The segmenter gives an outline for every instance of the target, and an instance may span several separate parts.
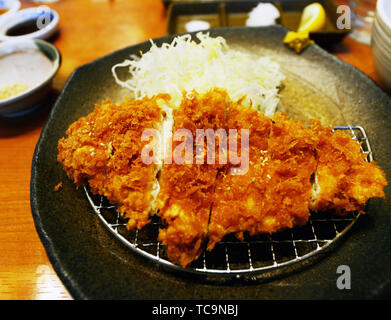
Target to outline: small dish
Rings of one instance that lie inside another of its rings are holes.
[[[19,67],[23,72],[24,76],[21,80],[24,82],[35,76],[29,75],[28,70],[31,74],[34,66],[37,70],[34,72],[39,75],[39,79],[34,79],[26,85],[27,89],[7,98],[0,100],[0,115],[4,117],[16,117],[24,115],[31,112],[41,105],[50,89],[54,77],[58,71],[61,63],[61,55],[57,48],[51,44],[43,40],[26,40],[22,41],[13,41],[0,44],[0,63],[2,58],[8,58],[13,54],[19,54],[25,52],[36,52],[42,61],[48,60],[44,69],[48,72],[43,73],[41,66],[36,63],[37,59],[30,61],[31,66],[28,68],[24,65],[20,63],[20,56],[19,59]],[[17,73],[16,68],[9,67],[10,73],[8,78],[17,77]],[[27,66],[29,61],[25,61]],[[4,78],[8,77],[5,73]],[[35,57],[32,55],[25,55],[28,56]],[[7,62],[8,66],[11,64]]]
[[[12,40],[39,39],[45,40],[51,37],[58,30],[59,16],[56,11],[45,6],[39,6],[41,7],[36,7],[20,10],[13,14],[12,19],[7,19],[0,27],[0,40],[5,42]]]
[[[18,0],[0,0],[0,10],[6,10],[2,15],[0,11],[0,25],[2,24],[16,13],[19,9],[21,5],[20,1]]]
[[[391,43],[391,14],[390,16],[391,5],[389,1],[379,0],[377,4],[376,12],[374,22],[372,27],[371,46],[376,74],[377,74],[381,82],[387,91],[391,93],[391,51],[390,47]]]

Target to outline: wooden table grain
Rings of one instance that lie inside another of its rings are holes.
[[[62,65],[54,81],[54,88],[48,105],[30,116],[20,119],[9,120],[0,118],[0,300],[73,299],[54,271],[36,231],[30,209],[30,178],[31,162],[35,146],[52,105],[68,77],[75,68],[120,48],[165,35],[166,23],[166,11],[160,0],[61,0],[49,5],[60,14],[60,34],[52,41],[60,51],[62,56]],[[375,72],[370,47],[356,42],[347,37],[342,43],[332,49],[331,52],[344,61],[353,65],[378,82]],[[37,6],[31,2],[26,0],[22,2],[23,7]]]

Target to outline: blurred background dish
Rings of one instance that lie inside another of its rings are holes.
[[[52,80],[60,67],[61,59],[59,51],[51,44],[42,40],[26,40],[22,41],[13,41],[0,44],[0,115],[7,117],[15,117],[27,114],[39,107],[44,100],[51,87]]]
[[[296,30],[300,24],[303,12],[305,7],[317,1],[324,9],[326,14],[324,27],[320,30],[314,32],[310,32],[310,38],[320,45],[326,47],[340,42],[352,30],[346,29],[339,29],[336,22],[339,16],[337,12],[337,2],[334,0],[266,0],[262,1],[256,0],[234,0],[180,1],[173,0],[164,2],[167,8],[167,34],[176,34],[190,31],[187,27],[191,21],[199,21],[198,26],[203,26],[197,30],[205,29],[204,25],[208,24],[209,28],[235,27],[252,26],[263,26],[275,24],[280,24],[290,30]],[[191,31],[197,31],[192,28]]]
[[[0,0],[0,25],[3,23],[15,14],[19,9],[21,5],[20,1],[16,0]]]
[[[376,10],[374,21],[372,28],[371,43],[375,70],[380,80],[386,89],[390,92],[391,90],[391,1],[387,0],[378,0]]]
[[[371,40],[371,31],[376,9],[376,4],[377,0],[349,0],[349,5],[351,9],[351,20],[352,32],[349,36],[357,41],[369,45]]]
[[[46,6],[40,6],[31,8],[20,10],[13,14],[12,19],[7,19],[0,27],[0,40],[3,41],[33,39],[47,39],[54,35],[58,29],[59,16],[56,11]]]
[[[273,4],[269,3],[259,3],[256,7],[251,10],[248,15],[249,16],[247,20],[246,21],[246,26],[266,26],[275,24],[277,19],[281,16],[279,11]]]

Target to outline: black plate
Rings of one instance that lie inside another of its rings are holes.
[[[146,42],[120,50],[79,68],[71,75],[55,105],[43,130],[33,157],[31,183],[31,206],[36,227],[56,272],[74,297],[82,299],[310,299],[329,298],[333,299],[370,298],[386,297],[391,291],[391,222],[390,201],[373,198],[368,205],[367,214],[360,217],[348,234],[334,248],[311,263],[302,263],[298,270],[281,270],[280,275],[258,282],[235,280],[222,284],[206,282],[199,278],[166,271],[156,264],[126,248],[108,232],[91,210],[83,190],[78,188],[69,180],[56,160],[58,141],[72,122],[92,111],[95,104],[108,97],[115,101],[121,100],[128,92],[115,83],[111,74],[111,66],[139,52],[148,50],[150,43]],[[280,26],[263,28],[234,28],[210,30],[211,36],[224,36],[231,47],[239,47],[250,51],[257,55],[269,55],[280,63],[288,77],[282,92],[282,106],[293,117],[305,120],[312,116],[320,117],[324,123],[361,125],[366,129],[376,160],[390,177],[391,171],[391,99],[374,82],[353,67],[344,63],[313,44],[299,56],[281,43],[287,30]],[[351,290],[339,290],[336,284],[338,276],[337,269],[341,265],[348,265],[351,271]],[[172,41],[173,35],[156,40],[157,44]],[[56,193],[52,190],[59,181],[63,181],[63,188]],[[390,191],[387,186],[386,193],[390,199]]]

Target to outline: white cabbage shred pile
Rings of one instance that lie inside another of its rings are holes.
[[[255,57],[249,53],[230,49],[227,44],[225,39],[221,37],[212,38],[207,34],[200,32],[196,35],[199,41],[192,40],[190,35],[186,35],[175,37],[171,44],[165,43],[159,48],[151,39],[152,46],[148,52],[141,53],[141,57],[133,55],[128,59],[112,67],[112,72],[116,82],[123,87],[130,89],[136,99],[147,97],[162,93],[167,93],[171,95],[174,106],[180,105],[184,91],[195,91],[202,94],[214,87],[225,89],[228,93],[231,99],[236,101],[245,97],[242,104],[255,108],[269,116],[273,115],[279,100],[278,90],[284,76],[280,71],[279,65],[266,57]],[[124,81],[119,79],[116,73],[117,67],[129,67],[130,78]]]

